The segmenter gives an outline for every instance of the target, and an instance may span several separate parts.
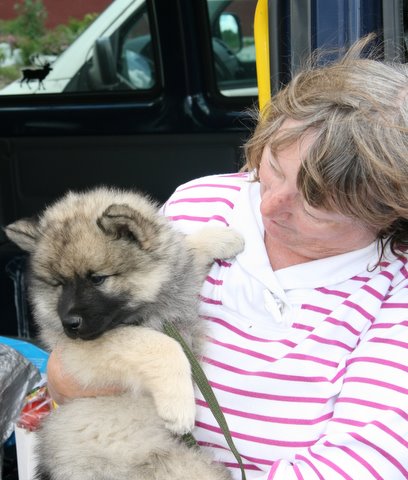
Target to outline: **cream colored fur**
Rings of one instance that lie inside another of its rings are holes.
[[[157,207],[140,194],[102,188],[83,193],[71,193],[47,209],[37,221],[19,220],[6,228],[6,235],[31,254],[30,294],[37,322],[41,329],[41,338],[50,349],[59,347],[66,372],[76,377],[82,386],[94,389],[118,386],[124,391],[123,395],[76,399],[61,406],[46,420],[39,433],[38,480],[228,480],[232,477],[225,467],[217,464],[197,448],[187,448],[179,435],[191,431],[194,425],[195,405],[190,366],[179,344],[162,333],[163,321],[171,321],[197,354],[204,334],[197,310],[198,296],[201,285],[214,259],[233,257],[243,249],[243,240],[235,231],[224,227],[206,227],[196,233],[187,236],[175,231],[166,219],[158,214]],[[82,325],[96,333],[93,339],[67,334],[66,316],[71,314],[81,316]],[[106,276],[101,284],[92,284],[94,275]],[[83,296],[81,289],[89,290],[89,296]],[[117,322],[117,311],[122,315]],[[101,304],[92,299],[101,299]]]

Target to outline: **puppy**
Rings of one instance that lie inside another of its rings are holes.
[[[178,343],[163,333],[163,324],[168,322],[174,325],[195,353],[199,355],[203,333],[197,310],[200,287],[214,259],[233,257],[243,249],[243,240],[235,231],[224,227],[206,227],[193,235],[185,235],[175,230],[165,217],[159,214],[157,205],[139,193],[103,188],[81,193],[70,193],[45,210],[38,220],[22,219],[6,227],[7,236],[30,254],[29,292],[35,318],[40,330],[40,337],[48,349],[58,348],[61,352],[64,368],[86,388],[120,387],[126,393],[110,397],[80,398],[62,405],[49,416],[39,431],[37,480],[163,480],[227,480],[231,478],[226,467],[215,463],[197,448],[188,448],[179,437],[194,426],[195,404],[189,363]]]

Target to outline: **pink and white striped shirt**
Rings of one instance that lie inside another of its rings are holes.
[[[376,244],[354,252],[293,266],[272,272],[263,243],[263,227],[259,211],[260,197],[259,184],[249,182],[247,173],[202,177],[179,187],[163,208],[164,214],[172,219],[176,227],[187,233],[203,227],[206,223],[228,225],[243,233],[246,244],[245,251],[230,261],[216,261],[202,288],[201,315],[206,325],[209,340],[203,359],[203,365],[229,425],[235,443],[244,461],[247,479],[280,480],[408,479],[408,274],[406,258],[397,258],[389,252],[379,267],[374,268],[378,254]],[[235,480],[240,479],[240,470],[204,400],[197,391],[198,412],[194,434],[202,446],[230,468]]]

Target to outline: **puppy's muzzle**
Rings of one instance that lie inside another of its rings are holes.
[[[74,314],[70,315],[67,315],[63,317],[62,324],[65,332],[67,336],[74,339],[78,337],[79,335],[80,330],[83,323],[83,320],[81,316]]]

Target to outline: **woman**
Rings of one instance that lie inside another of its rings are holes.
[[[358,42],[340,62],[310,68],[295,75],[262,115],[246,149],[247,163],[242,173],[197,179],[179,188],[162,209],[177,227],[188,233],[208,222],[230,225],[245,235],[245,251],[229,262],[216,262],[202,287],[201,314],[208,328],[208,342],[202,364],[226,417],[236,445],[244,461],[247,479],[279,480],[300,479],[408,479],[408,273],[404,251],[408,241],[408,67],[358,57],[371,38]],[[241,472],[206,404],[197,392],[198,414],[194,434],[201,444],[230,468],[236,480]],[[62,396],[86,395],[95,393],[79,391],[74,381],[66,383],[54,354],[49,367],[50,386]]]

